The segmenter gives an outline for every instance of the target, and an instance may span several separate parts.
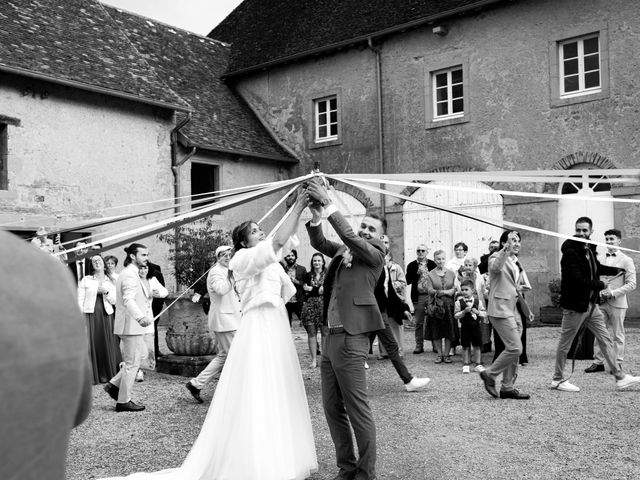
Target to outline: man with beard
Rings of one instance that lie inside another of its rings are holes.
[[[579,332],[583,324],[593,333],[597,340],[601,351],[612,375],[616,378],[617,389],[621,390],[640,383],[640,377],[623,374],[621,366],[617,363],[612,341],[604,321],[604,317],[598,305],[600,292],[608,286],[598,277],[602,275],[613,275],[624,274],[624,269],[600,264],[596,257],[596,245],[569,239],[562,244],[561,275],[561,305],[564,309],[561,327],[561,332],[556,354],[556,363],[551,388],[566,392],[579,392],[580,388],[570,383],[563,377],[567,354],[575,337]],[[587,217],[579,217],[575,224],[575,237],[589,240],[593,230],[592,220]]]
[[[296,294],[286,303],[286,307],[290,324],[291,327],[293,317],[294,312],[300,322],[301,320],[301,314],[304,296],[303,286],[305,277],[307,272],[305,267],[297,264],[297,252],[295,249],[291,249],[284,257],[282,264],[283,268],[290,278],[296,289]]]

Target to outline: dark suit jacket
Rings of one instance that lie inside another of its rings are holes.
[[[336,243],[325,238],[320,225],[316,226],[306,225],[309,234],[311,246],[332,259],[328,268],[324,284],[324,296],[323,323],[327,325],[327,311],[333,289],[337,288],[337,306],[338,314],[346,332],[353,335],[384,329],[384,325],[374,292],[384,264],[384,246],[379,239],[365,240],[357,235],[340,212],[336,211],[327,218],[344,244]],[[348,246],[353,256],[350,268],[342,264],[343,254]]]
[[[71,271],[72,275],[75,280],[76,284],[78,283],[76,261],[75,256],[68,264],[69,270]],[[91,264],[91,260],[88,256],[84,260],[84,271],[85,269],[84,275],[90,275],[92,269]]]
[[[162,286],[165,286],[165,281],[160,266],[148,261],[149,271],[148,277],[155,277]],[[154,317],[158,315],[164,307],[165,302],[165,298],[154,298],[152,301],[152,310]],[[155,320],[159,322],[159,319]]]
[[[379,279],[374,293],[380,310],[382,312],[386,312],[389,318],[393,318],[396,323],[402,325],[403,323],[404,312],[410,310],[409,306],[400,298],[393,287],[393,283],[390,276],[387,281],[387,288],[388,294],[385,295],[384,287],[385,273],[383,271]]]
[[[418,292],[417,288],[419,280],[418,269],[418,263],[416,259],[408,264],[406,272],[406,278],[407,284],[411,284],[411,299],[414,303],[418,301]],[[437,266],[433,260],[427,259],[427,270],[429,271],[433,270]]]

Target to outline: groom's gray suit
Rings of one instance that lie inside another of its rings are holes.
[[[364,366],[369,350],[368,332],[376,331],[384,328],[382,317],[377,305],[374,290],[383,268],[384,262],[383,244],[377,239],[367,240],[356,235],[340,212],[336,211],[327,218],[345,245],[325,239],[320,225],[307,224],[311,245],[320,252],[333,258],[325,275],[323,321],[329,332],[322,350],[321,371],[323,402],[326,417],[336,449],[337,464],[340,469],[339,479],[371,480],[375,478],[376,444],[375,426],[367,397],[366,377]],[[355,433],[359,454],[359,460],[355,456],[350,423]],[[342,258],[348,247],[353,257],[349,265]]]

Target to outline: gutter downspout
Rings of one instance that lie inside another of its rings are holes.
[[[377,106],[378,128],[378,140],[379,162],[379,172],[382,176],[385,172],[385,165],[383,135],[383,119],[382,88],[381,65],[381,50],[373,46],[373,37],[367,37],[367,46],[375,53],[376,59],[376,86]],[[381,213],[384,217],[386,213],[386,200],[385,195],[381,193],[380,198]]]
[[[178,161],[178,133],[185,125],[191,121],[192,117],[192,113],[188,112],[186,117],[173,128],[170,134],[171,146],[171,167],[174,178],[174,197],[176,197],[174,202],[176,205],[175,212],[179,213],[178,203],[179,203],[178,197],[180,197],[179,178],[179,167],[182,165],[194,155],[196,151],[196,147],[193,147],[191,151],[182,159]]]

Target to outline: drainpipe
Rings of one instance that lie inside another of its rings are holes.
[[[179,167],[182,165],[194,155],[196,151],[196,147],[193,147],[191,151],[182,159],[178,161],[178,133],[185,125],[191,121],[192,117],[192,113],[188,112],[186,117],[173,128],[170,134],[171,146],[171,167],[174,178],[174,197],[176,197],[174,202],[176,205],[175,212],[179,213],[178,203],[180,195],[179,180]]]
[[[385,163],[383,145],[383,121],[382,98],[381,55],[381,50],[373,46],[373,38],[368,36],[367,41],[368,48],[374,52],[376,57],[376,86],[377,106],[378,128],[378,139],[379,161],[379,173],[383,175],[385,172]],[[385,215],[386,205],[386,200],[385,195],[381,193],[380,198],[381,212],[383,216]]]

